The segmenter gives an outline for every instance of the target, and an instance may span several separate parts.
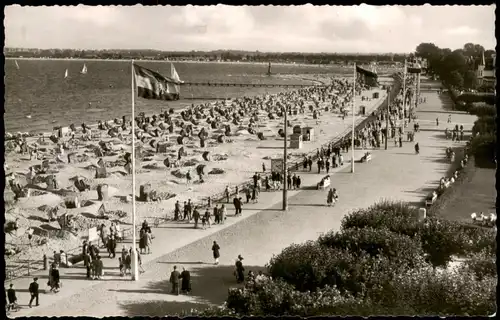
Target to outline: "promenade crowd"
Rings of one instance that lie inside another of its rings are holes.
[[[277,95],[251,98],[245,97],[234,100],[230,106],[226,106],[220,101],[211,106],[207,104],[190,107],[181,113],[184,120],[200,119],[208,114],[213,120],[210,125],[215,129],[222,126],[222,118],[234,120],[236,125],[241,117],[250,116],[249,132],[255,131],[259,110],[265,110],[271,119],[275,114],[280,116],[285,112],[291,114],[306,113],[306,100],[313,101],[316,106],[308,106],[315,119],[323,112],[318,107],[320,102],[330,102],[331,106],[326,111],[345,114],[351,98],[352,85],[346,80],[334,80],[330,86],[322,87],[313,87],[290,92],[284,92]],[[209,228],[214,224],[224,224],[228,216],[228,208],[231,203],[234,208],[234,216],[242,216],[245,203],[258,202],[260,192],[278,190],[285,186],[294,190],[302,188],[301,172],[312,171],[313,157],[308,156],[297,162],[294,170],[289,171],[286,176],[279,172],[269,171],[262,165],[262,172],[256,172],[252,177],[252,182],[239,190],[239,187],[232,188],[228,185],[224,192],[226,203],[214,203],[208,197],[208,206],[203,206],[193,203],[190,198],[181,205],[181,201],[177,200],[174,206],[174,221],[183,221],[187,223],[194,223],[194,228]],[[380,148],[385,139],[398,138],[401,147],[403,131],[407,124],[405,117],[406,111],[402,107],[402,99],[399,95],[389,109],[389,119],[384,111],[373,111],[374,120],[369,121],[361,128],[355,130],[354,148]],[[122,236],[118,225],[112,224],[108,229],[104,224],[99,227],[100,244],[85,240],[81,247],[81,256],[88,280],[102,280],[105,274],[103,264],[102,251],[106,250],[109,259],[116,259],[117,244]],[[318,149],[315,158],[318,174],[329,174],[331,169],[344,165],[344,155],[353,147],[350,137],[344,137],[339,144],[331,143]],[[56,293],[63,288],[58,268],[72,266],[63,250],[54,254],[54,262],[50,265],[47,285],[50,287],[50,292]],[[142,267],[141,254],[152,254],[154,235],[147,221],[144,221],[139,232],[139,245],[137,249],[138,260],[141,272],[146,272]],[[191,293],[191,275],[184,267],[180,273],[175,265],[169,280],[172,287],[171,293]],[[116,264],[120,276],[124,277],[131,274],[132,264],[132,247],[127,248],[123,245]],[[163,118],[165,125],[174,126],[169,112],[148,119],[142,116],[135,119],[139,127],[151,126],[158,119]],[[235,276],[238,283],[245,282],[243,259],[240,255],[235,263]],[[336,188],[330,188],[327,198],[327,204],[332,205],[339,197]],[[219,264],[220,252],[219,246],[215,241],[211,249],[215,264]],[[30,289],[33,298],[38,306],[38,285],[36,277]],[[14,140],[23,153],[27,150],[26,140],[21,137]],[[263,274],[256,276],[250,270],[246,278],[251,282],[261,281]],[[113,130],[104,122],[100,122],[101,129]],[[92,137],[90,128],[83,124],[86,135]],[[9,297],[9,303],[15,302],[12,292]],[[357,86],[358,95],[362,92],[362,86]],[[186,130],[186,136],[193,135],[192,131]],[[390,127],[384,126],[384,120],[388,120]],[[414,132],[418,132],[418,123],[415,123]],[[183,156],[180,151],[177,161]],[[32,150],[38,150],[35,143]],[[199,140],[204,141],[204,133]],[[124,120],[122,127],[127,125]]]

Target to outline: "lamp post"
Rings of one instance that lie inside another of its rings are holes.
[[[385,150],[389,149],[388,148],[389,127],[389,123],[390,107],[390,102],[391,104],[390,97],[390,93],[391,87],[389,86],[387,90],[388,95],[387,100],[386,120],[386,133],[385,146]]]
[[[288,209],[287,196],[287,144],[287,109],[288,109],[286,105],[284,107],[284,148],[283,169],[283,182],[284,180],[283,187],[283,206],[282,210],[285,211],[289,210]]]

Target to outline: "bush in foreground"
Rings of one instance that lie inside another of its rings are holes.
[[[381,201],[366,209],[361,209],[353,212],[343,218],[341,224],[342,231],[343,230],[354,228],[386,228],[390,231],[412,237],[416,236],[420,228],[420,224],[416,218],[419,210],[403,202]]]
[[[347,229],[340,232],[331,232],[322,236],[318,240],[319,244],[330,248],[344,250],[356,255],[360,255],[366,253],[373,257],[382,255],[395,262],[406,265],[413,268],[425,256],[421,245],[418,239],[413,239],[405,235],[396,233],[384,228],[377,229],[369,228],[362,229]]]
[[[360,316],[381,315],[387,316],[396,315],[437,315],[441,316],[458,315],[482,316],[494,314],[496,307],[496,278],[488,277],[478,281],[468,271],[448,272],[437,272],[430,268],[420,268],[404,272],[396,269],[394,278],[367,289],[364,295],[355,297],[341,292],[335,287],[327,286],[314,292],[302,292],[295,290],[293,286],[281,280],[266,280],[258,284],[239,289],[230,289],[227,301],[223,306],[216,308],[211,308],[201,312],[194,311],[192,314],[200,316],[299,316],[356,315]]]

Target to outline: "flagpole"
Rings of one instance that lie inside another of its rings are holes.
[[[355,125],[355,106],[356,86],[356,76],[357,78],[356,69],[356,63],[354,63],[354,67],[353,88],[353,92],[352,113],[352,133],[351,137],[352,149],[351,170],[351,173],[354,173],[354,162],[355,152],[354,150],[355,146],[354,141],[355,141],[354,137]]]
[[[408,115],[407,116],[406,105],[406,84],[407,66],[407,61],[405,57],[404,68],[403,86],[403,107],[404,117],[402,118],[406,118]]]
[[[139,281],[138,263],[136,245],[136,181],[135,158],[135,98],[134,75],[135,74],[134,67],[134,59],[131,62],[131,82],[132,104],[132,120],[132,124],[131,128],[132,132],[132,208],[132,251],[131,255],[132,265],[132,281]]]

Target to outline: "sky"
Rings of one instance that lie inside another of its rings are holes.
[[[5,47],[42,48],[100,49],[153,49],[169,51],[211,50],[226,49],[255,51],[296,52],[381,53],[405,53],[414,51],[417,45],[423,42],[432,42],[440,47],[453,49],[462,48],[465,43],[471,42],[483,45],[487,50],[496,47],[495,30],[495,6],[367,6],[315,6],[311,5],[295,6],[153,6],[71,6],[34,7],[14,5],[5,7]]]

